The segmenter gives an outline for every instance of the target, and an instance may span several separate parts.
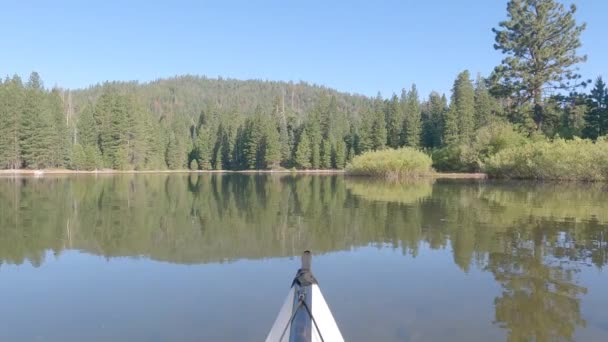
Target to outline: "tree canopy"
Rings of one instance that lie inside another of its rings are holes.
[[[508,19],[499,23],[499,28],[492,28],[495,35],[495,48],[506,55],[499,66],[495,68],[492,76],[495,84],[495,91],[503,95],[515,96],[517,106],[532,102],[533,108],[533,119],[540,131],[544,120],[543,105],[543,97],[548,90],[570,89],[574,86],[572,82],[580,78],[576,65],[586,60],[586,56],[577,55],[577,50],[581,45],[580,36],[587,25],[577,25],[575,18],[576,6],[572,5],[567,8],[555,0],[509,0],[507,7]]]

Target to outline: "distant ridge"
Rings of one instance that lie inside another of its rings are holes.
[[[339,107],[352,114],[357,115],[364,109],[369,108],[372,99],[364,95],[343,92],[324,86],[303,82],[262,80],[256,79],[242,80],[222,77],[214,78],[192,75],[180,75],[146,82],[132,81],[109,81],[93,85],[86,88],[72,90],[73,99],[76,112],[80,110],[88,103],[95,103],[106,87],[110,87],[121,93],[134,94],[138,98],[144,101],[153,113],[183,115],[196,119],[202,110],[211,106],[225,110],[234,110],[247,115],[253,113],[257,106],[267,110],[277,98],[281,99],[286,109],[296,114],[303,114],[310,111],[319,101],[321,96],[335,96]]]

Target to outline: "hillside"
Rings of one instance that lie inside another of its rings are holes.
[[[222,111],[234,111],[246,115],[251,115],[258,105],[265,111],[271,110],[272,103],[278,98],[284,106],[284,110],[295,114],[300,118],[311,111],[318,102],[322,96],[336,97],[338,109],[357,117],[371,105],[371,100],[367,96],[346,93],[322,86],[301,82],[296,83],[292,82],[253,80],[241,80],[225,78],[208,78],[204,76],[185,75],[168,78],[164,78],[145,83],[135,82],[110,82],[102,83],[83,89],[71,90],[74,111],[76,115],[88,104],[95,104],[97,100],[103,93],[105,88],[110,87],[124,94],[132,94],[141,101],[150,111],[158,116],[169,116],[178,115],[197,120],[202,110],[212,107]]]

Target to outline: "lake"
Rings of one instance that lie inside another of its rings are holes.
[[[35,178],[0,178],[0,341],[263,341],[287,293],[303,250],[313,250],[313,270],[346,341],[608,341],[608,184],[425,180],[395,183],[331,176],[316,176],[159,174],[155,175],[82,175]]]

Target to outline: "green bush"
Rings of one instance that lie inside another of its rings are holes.
[[[436,150],[433,154],[433,166],[436,170],[446,172],[478,172],[482,170],[486,161],[491,157],[502,150],[511,147],[522,146],[527,142],[527,138],[523,135],[515,130],[512,124],[504,122],[493,122],[477,130],[474,140],[469,144],[452,145]]]
[[[476,172],[478,168],[477,157],[470,146],[463,144],[461,145],[450,145],[434,151],[432,155],[433,164],[433,168],[441,172]]]
[[[371,176],[395,179],[427,175],[433,173],[431,157],[413,148],[405,148],[397,149],[389,149],[364,153],[354,158],[350,164],[346,166],[346,172],[350,175]]]
[[[530,142],[522,146],[506,149],[498,153],[489,159],[485,166],[485,171],[492,177],[502,178],[552,180],[578,180],[587,181],[608,180],[608,138],[599,139],[596,143],[590,140],[576,138],[572,140],[557,139],[553,141],[543,140]]]

